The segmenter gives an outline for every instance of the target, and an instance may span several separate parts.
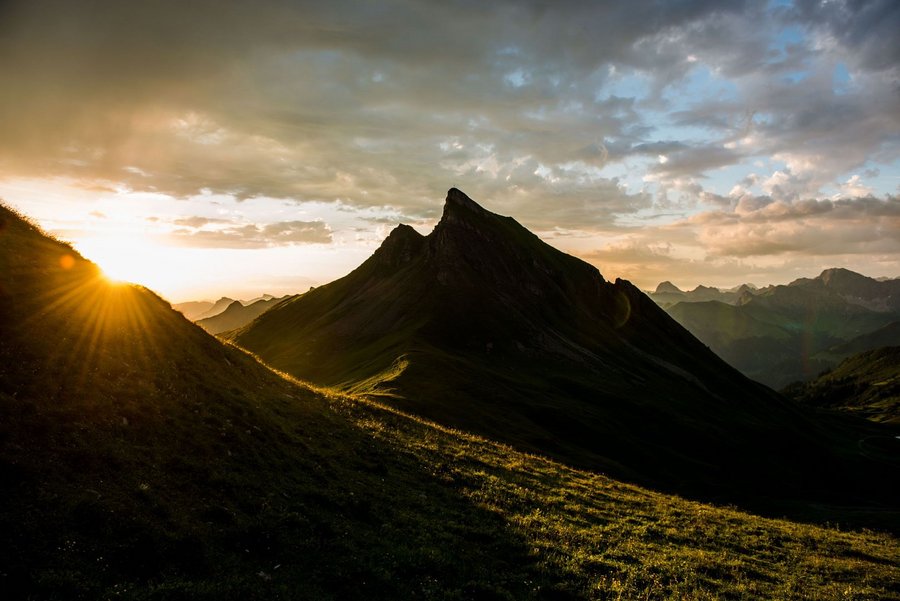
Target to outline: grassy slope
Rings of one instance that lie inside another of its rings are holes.
[[[863,352],[847,358],[836,367],[810,382],[794,384],[785,389],[785,393],[801,402],[816,406],[843,410],[877,421],[900,425],[900,347],[894,346]]]
[[[0,214],[5,225],[0,234],[0,512],[0,591],[4,598],[303,599],[394,598],[427,599],[716,598],[900,599],[900,545],[893,536],[871,532],[847,532],[768,519],[657,494],[452,431],[361,401],[317,392],[273,374],[247,356],[212,339],[144,289],[110,286],[69,248],[41,237],[7,214]],[[74,257],[75,265],[60,270],[58,258]]]
[[[448,202],[442,222],[426,239],[410,228],[398,227],[371,258],[348,276],[285,302],[229,336],[275,367],[316,383],[372,395],[393,407],[582,467],[600,470],[640,483],[709,500],[726,500],[757,508],[799,511],[798,500],[856,505],[884,500],[893,466],[878,465],[859,454],[857,424],[816,418],[731,369],[628,282],[606,283],[594,268],[547,245],[510,218],[456,207]]]

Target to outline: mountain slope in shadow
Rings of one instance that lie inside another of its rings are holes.
[[[303,379],[379,398],[397,408],[582,466],[688,494],[766,504],[799,499],[864,504],[885,502],[884,479],[871,479],[892,470],[862,456],[855,445],[869,425],[830,418],[818,419],[731,368],[627,281],[607,282],[595,267],[550,247],[511,218],[492,214],[456,189],[449,190],[441,220],[428,237],[400,224],[368,260],[346,277],[289,300],[228,336],[272,365]]]
[[[809,382],[798,382],[785,388],[784,394],[802,403],[854,413],[872,420],[900,426],[900,347],[890,346],[862,352],[848,357],[835,367]]]
[[[843,531],[760,517],[664,495],[523,453],[356,399],[321,394],[277,376],[246,355],[213,339],[143,287],[110,285],[93,265],[0,205],[0,533],[0,596],[4,599],[411,599],[758,598],[839,598],[850,584],[856,599],[893,599],[900,574],[896,539],[885,533]]]

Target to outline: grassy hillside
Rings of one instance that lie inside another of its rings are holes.
[[[851,412],[875,421],[900,425],[900,347],[894,346],[863,352],[847,358],[836,367],[811,381],[793,384],[784,390],[785,394],[805,404]]]
[[[0,206],[0,533],[0,594],[6,599],[595,599],[673,598],[900,599],[900,544],[894,536],[868,531],[855,532],[768,519],[643,490],[438,426],[365,401],[311,389],[273,373],[248,356],[213,339],[146,289],[108,284],[92,265]]]
[[[736,372],[627,281],[608,282],[594,267],[547,245],[513,219],[491,213],[457,190],[449,191],[441,221],[427,237],[406,226],[398,226],[371,257],[349,275],[281,304],[228,337],[275,367],[315,383],[373,397],[396,408],[579,466],[611,473],[631,481],[702,498],[771,506],[781,500],[795,508],[797,500],[856,505],[888,501],[885,478],[894,479],[892,467],[862,455],[856,444],[870,425],[836,418],[819,419]]]

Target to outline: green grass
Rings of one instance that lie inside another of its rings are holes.
[[[4,599],[752,599],[900,599],[900,544],[892,535],[869,531],[847,531],[769,519],[649,491],[424,421],[366,400],[306,386],[273,372],[239,350],[219,343],[143,288],[112,286],[67,246],[45,237],[14,216],[0,214],[0,327],[0,593]],[[76,262],[64,269],[59,256],[72,255]]]
[[[337,410],[399,452],[410,453],[477,507],[499,516],[525,542],[540,573],[562,575],[567,580],[554,586],[579,598],[665,599],[758,598],[851,599],[900,597],[896,579],[900,574],[900,547],[892,536],[873,532],[850,532],[758,517],[732,509],[701,504],[627,485],[593,473],[572,469],[553,461],[517,452],[510,448],[353,399],[338,397]]]

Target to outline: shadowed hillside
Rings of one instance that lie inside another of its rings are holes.
[[[510,595],[527,595],[524,581],[541,588],[556,577],[540,575],[519,537],[506,531],[503,521],[442,484],[415,455],[396,451],[333,410],[322,396],[281,379],[243,353],[220,343],[144,288],[109,284],[95,266],[64,245],[45,237],[5,208],[0,208],[0,456],[0,530],[5,534],[0,556],[0,590],[5,598],[234,598],[411,598],[426,590],[444,594],[486,581],[491,573],[506,573]],[[438,524],[453,523],[453,534]]]
[[[784,393],[800,402],[814,406],[843,410],[877,421],[900,426],[900,347],[884,347],[851,356],[832,369],[809,382],[799,382],[785,388]]]
[[[4,599],[425,599],[786,598],[847,599],[900,599],[900,545],[888,534],[846,532],[762,518],[647,491],[430,424],[360,400],[320,394],[277,376],[244,354],[219,343],[143,288],[108,284],[93,265],[0,206],[0,490],[0,592]]]
[[[380,398],[391,406],[583,466],[678,491],[766,505],[800,498],[864,504],[886,499],[881,478],[871,478],[892,471],[861,456],[856,445],[869,426],[825,417],[819,420],[733,370],[627,281],[607,282],[593,266],[550,247],[512,219],[490,213],[455,188],[448,193],[442,219],[429,236],[422,236],[409,226],[398,226],[371,258],[346,277],[281,304],[230,337],[277,368],[314,382]]]

